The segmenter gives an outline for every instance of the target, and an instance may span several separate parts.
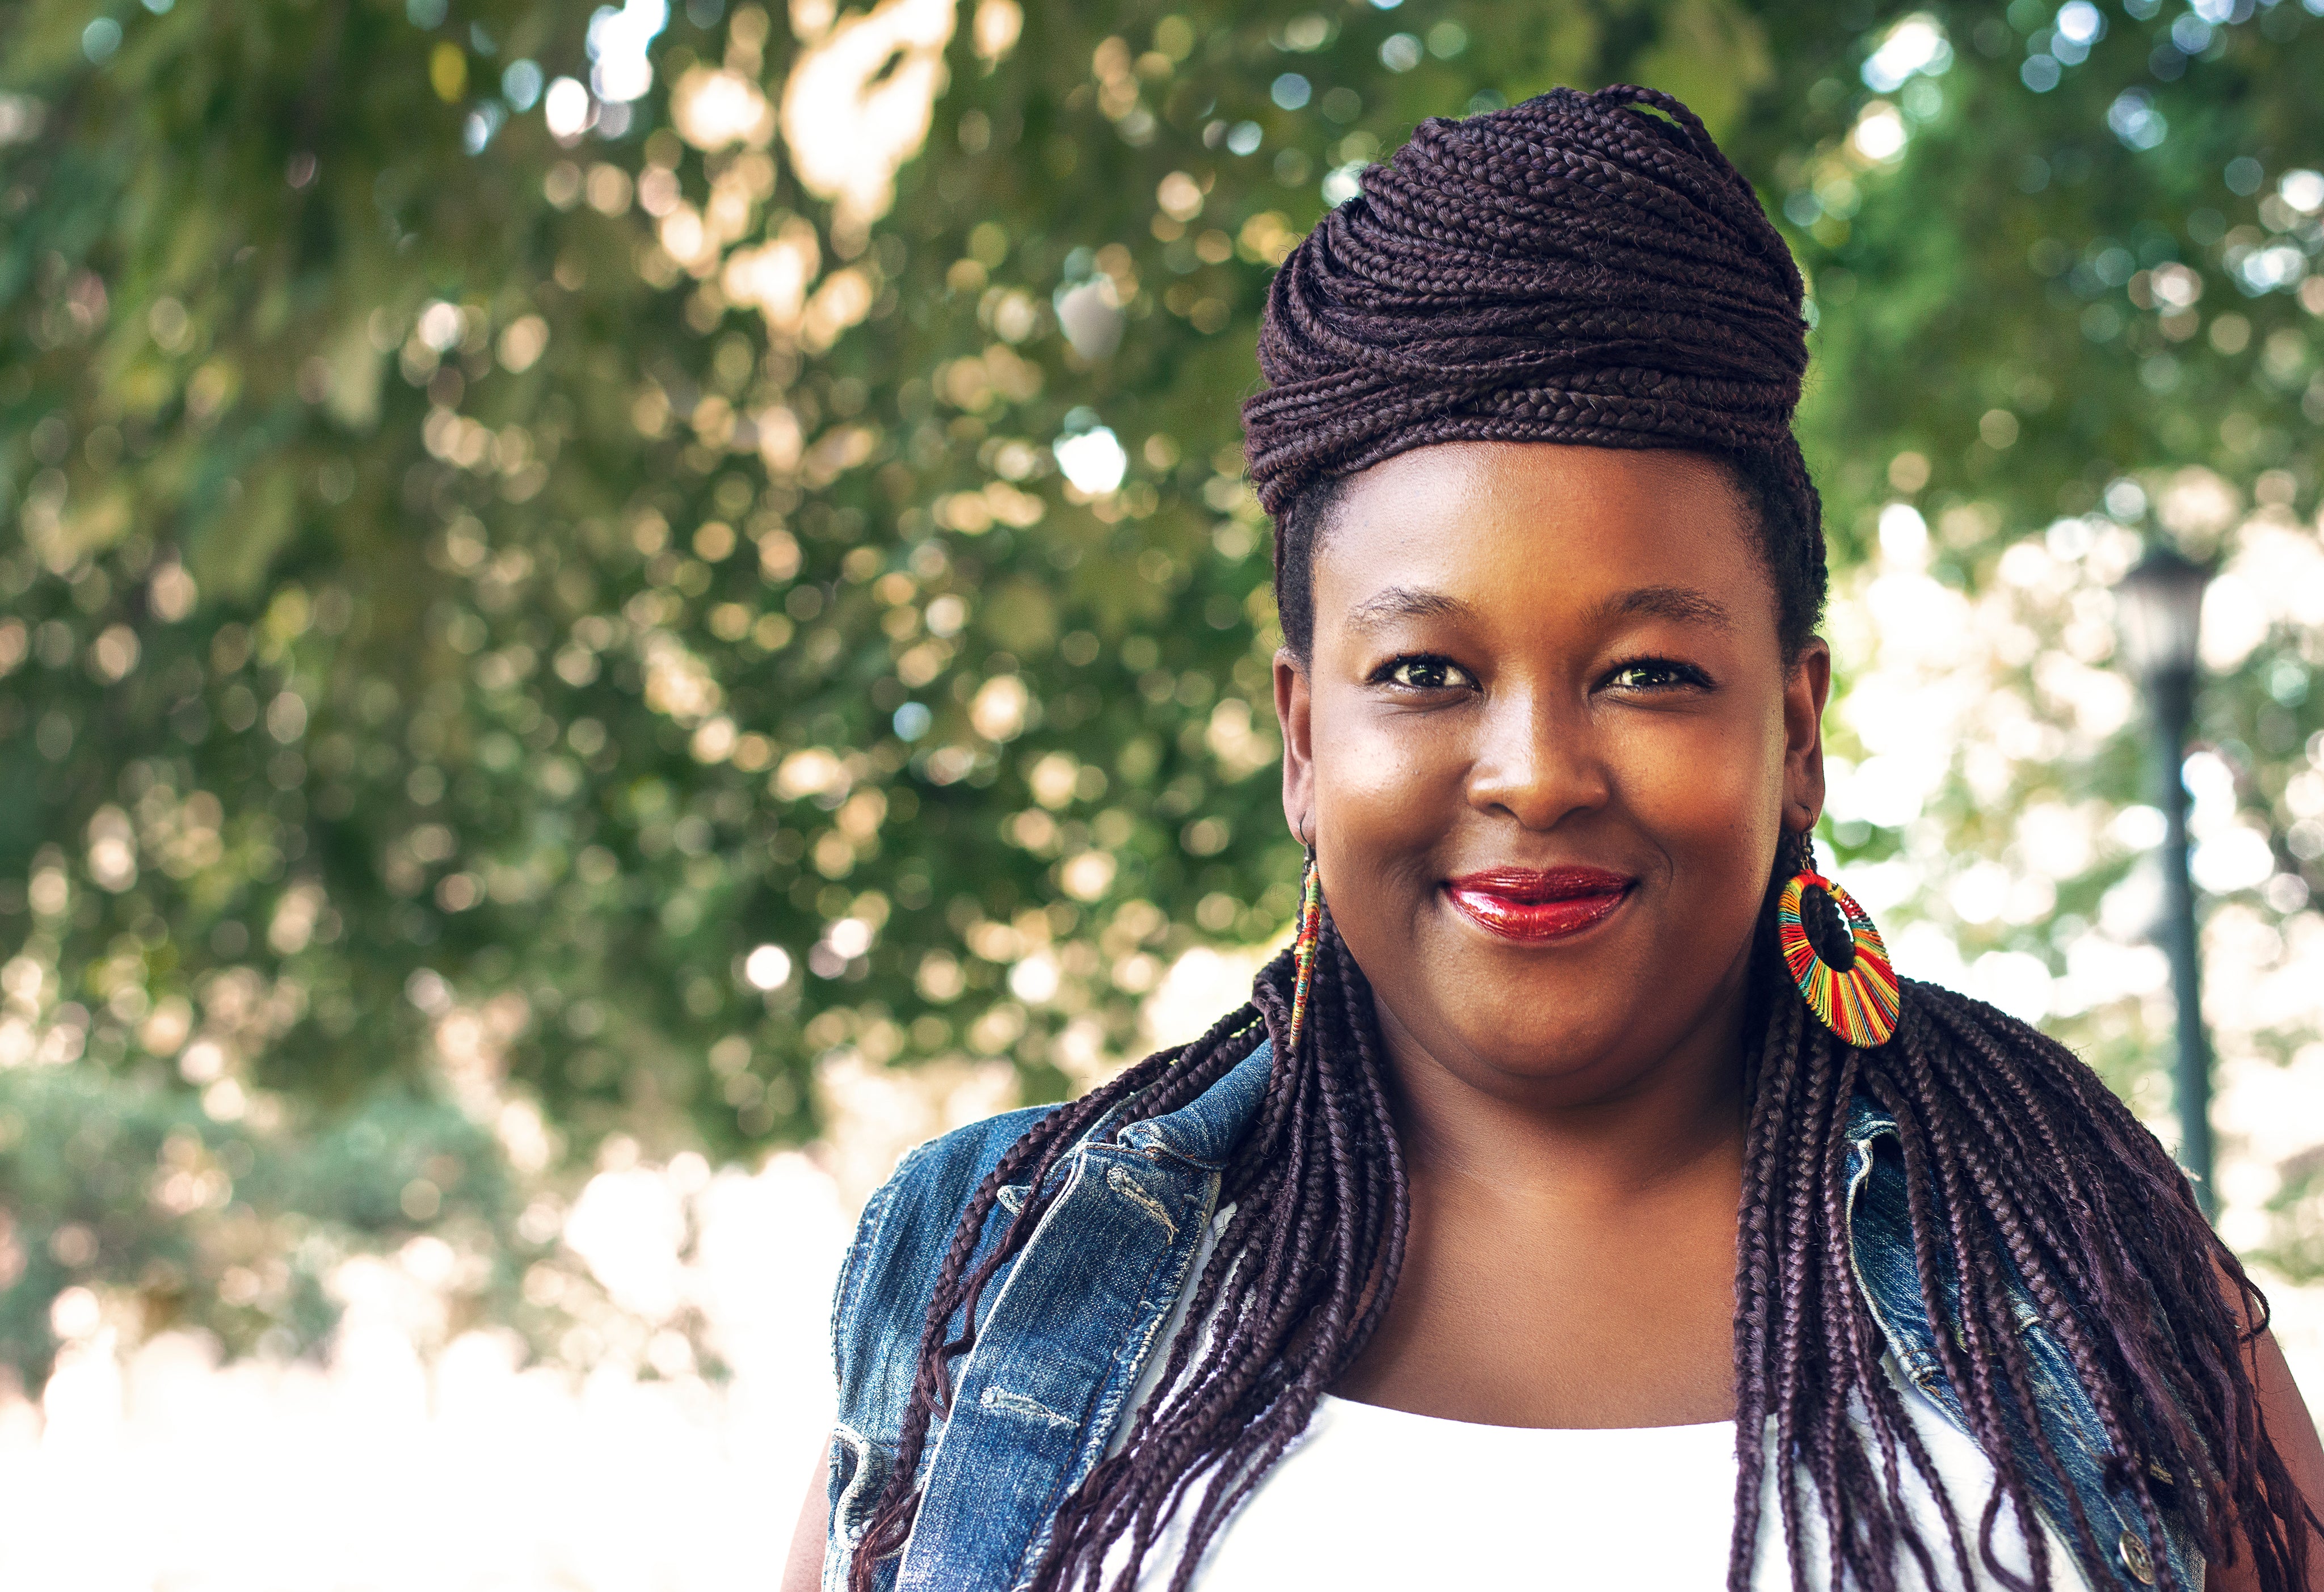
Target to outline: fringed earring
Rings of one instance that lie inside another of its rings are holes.
[[[1310,842],[1305,851],[1300,915],[1294,947],[1296,979],[1286,1056],[1295,1054],[1307,1011],[1314,968],[1319,944],[1322,900],[1320,879],[1315,850]]]
[[[1777,934],[1784,961],[1810,1011],[1844,1043],[1867,1050],[1884,1044],[1895,1031],[1902,1007],[1899,984],[1879,934],[1868,914],[1845,890],[1816,871],[1812,841],[1803,834],[1797,841],[1798,870],[1785,885],[1777,903]]]

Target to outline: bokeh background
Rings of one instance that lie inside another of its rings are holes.
[[[1499,106],[1560,83],[1648,82],[1691,101],[1755,180],[1812,280],[1815,363],[1801,429],[1829,506],[1836,572],[1830,852],[1908,971],[1987,997],[2075,1044],[2169,1140],[2171,1023],[2143,701],[2116,654],[2113,583],[2159,543],[2212,564],[2192,789],[2226,1232],[2268,1283],[2311,1400],[2324,1391],[2324,0],[2037,0],[1913,7],[1866,0],[1277,0],[1239,5],[1032,0],[22,0],[0,6],[0,1570],[10,1587],[687,1588],[771,1584],[823,1414],[825,1302],[853,1207],[912,1141],[997,1108],[1058,1097],[1214,1016],[1289,922],[1297,867],[1275,796],[1267,526],[1241,475],[1236,415],[1271,268],[1420,118]]]

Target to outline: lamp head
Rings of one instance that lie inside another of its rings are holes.
[[[2165,543],[2155,548],[2123,578],[2116,589],[2125,653],[2132,667],[2149,684],[2191,677],[2197,666],[2201,606],[2209,572]]]

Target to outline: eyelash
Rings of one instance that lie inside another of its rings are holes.
[[[1458,674],[1466,679],[1470,673],[1444,655],[1427,653],[1403,654],[1390,659],[1374,672],[1372,684],[1396,686],[1407,690],[1435,691],[1455,688],[1448,684],[1424,686],[1397,679],[1396,675],[1407,667],[1421,666]]]
[[[1698,667],[1665,657],[1650,655],[1631,658],[1616,665],[1601,678],[1601,685],[1610,685],[1628,673],[1655,673],[1671,677],[1659,685],[1629,686],[1634,690],[1666,690],[1681,685],[1708,689],[1712,682]],[[1456,688],[1450,684],[1423,685],[1397,679],[1397,673],[1414,666],[1425,666],[1440,672],[1450,672],[1466,677],[1470,673],[1444,655],[1429,653],[1401,654],[1382,665],[1372,676],[1372,684],[1398,686],[1408,690],[1434,691]]]
[[[1627,660],[1616,666],[1603,677],[1609,685],[1620,676],[1633,672],[1656,672],[1674,676],[1672,680],[1662,686],[1631,687],[1634,689],[1662,690],[1681,685],[1708,689],[1711,684],[1710,677],[1696,666],[1662,656],[1646,656]]]

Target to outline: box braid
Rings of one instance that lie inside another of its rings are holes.
[[[1156,1118],[1184,1106],[1244,1059],[1265,1033],[1279,1046],[1258,1119],[1223,1173],[1221,1201],[1235,1212],[1198,1279],[1156,1395],[1138,1411],[1125,1447],[1101,1463],[1058,1512],[1037,1587],[1093,1585],[1106,1544],[1127,1537],[1141,1560],[1194,1477],[1215,1471],[1230,1479],[1204,1494],[1189,1529],[1204,1542],[1304,1427],[1319,1396],[1343,1375],[1371,1338],[1394,1293],[1410,1216],[1406,1179],[1387,1100],[1384,1054],[1369,988],[1335,931],[1327,930],[1311,983],[1308,1015],[1296,1055],[1286,1046],[1294,977],[1287,951],[1261,971],[1250,1003],[1182,1051],[1164,1051],[1039,1121],[1002,1158],[970,1199],[936,1283],[924,1325],[919,1370],[900,1435],[898,1465],[873,1512],[852,1568],[851,1587],[870,1592],[873,1563],[903,1547],[919,1501],[912,1482],[933,1421],[948,1406],[948,1362],[973,1347],[979,1296],[988,1280],[1026,1245],[1062,1184],[1057,1163],[1102,1115],[1127,1103],[1131,1120]],[[1033,1187],[985,1260],[968,1265],[1001,1189],[1014,1182]],[[1180,1568],[1176,1585],[1185,1587],[1199,1549]]]
[[[2266,1302],[2206,1222],[2171,1157],[2089,1070],[2053,1040],[1981,1003],[1908,980],[1897,1032],[1877,1051],[1850,1048],[1807,1016],[1774,944],[1775,886],[1812,859],[1803,836],[1772,858],[1744,1026],[1745,1176],[1738,1224],[1734,1367],[1738,1468],[1729,1588],[1750,1587],[1770,1451],[1793,1585],[1891,1588],[1935,1581],[1940,1560],[2015,1587],[2055,1586],[2044,1533],[2031,1528],[2039,1476],[2071,1502],[2059,1530],[2100,1586],[2110,1554],[2035,1417],[2035,1369],[2019,1323],[2021,1293],[2065,1352],[2100,1419],[2115,1493],[2133,1508],[2163,1584],[2173,1585],[2163,1528],[2175,1517],[2215,1563],[2251,1551],[2266,1592],[2303,1587],[2314,1514],[2301,1500],[2263,1422],[2249,1355]],[[1688,449],[1725,462],[1754,511],[1788,659],[1814,630],[1827,585],[1819,502],[1789,428],[1806,362],[1800,274],[1749,188],[1683,104],[1623,86],[1588,96],[1565,89],[1467,122],[1434,120],[1296,249],[1273,285],[1259,352],[1271,387],[1244,406],[1252,478],[1277,525],[1276,587],[1286,642],[1304,659],[1313,637],[1313,559],[1344,476],[1406,448],[1461,438]],[[850,1567],[855,1592],[908,1540],[931,1425],[948,1412],[951,1362],[973,1348],[982,1291],[1032,1237],[1062,1183],[1061,1161],[1104,1118],[1152,1119],[1190,1102],[1271,1035],[1276,1047],[1259,1117],[1222,1173],[1223,1231],[1195,1283],[1154,1390],[1120,1441],[1059,1506],[1033,1570],[1038,1592],[1094,1592],[1118,1552],[1113,1587],[1133,1587],[1167,1522],[1188,1511],[1170,1588],[1185,1592],[1207,1546],[1370,1342],[1394,1295],[1409,1226],[1409,1199],[1372,992],[1326,913],[1301,1043],[1289,1047],[1289,953],[1261,971],[1250,1002],[1185,1049],[1161,1052],[1037,1122],[975,1190],[934,1283],[898,1457]],[[1883,1364],[1886,1342],[1855,1284],[1844,1202],[1849,1108],[1862,1094],[1897,1121],[1912,1242],[1936,1340],[1938,1361],[1997,1477],[1985,1501],[1950,1498]],[[2005,1505],[2025,1528],[2031,1581],[1998,1564],[1994,1536]],[[1925,1542],[1905,1507],[1907,1467],[1939,1503],[1943,1540]],[[1031,1189],[982,1260],[973,1257],[1004,1185]],[[1808,1512],[1826,1523],[1827,1562],[1806,1562]]]

